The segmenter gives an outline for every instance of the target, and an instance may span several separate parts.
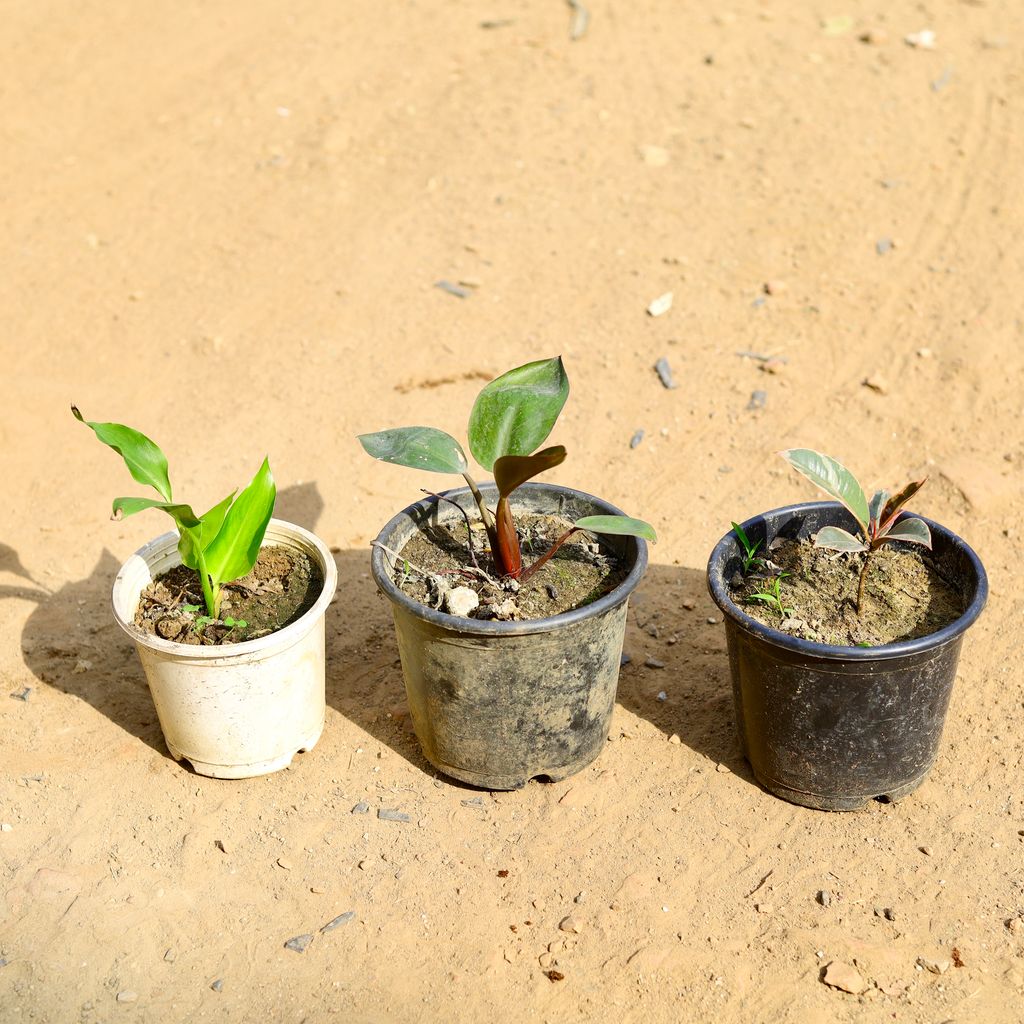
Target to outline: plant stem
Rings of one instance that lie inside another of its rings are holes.
[[[869,549],[865,557],[859,580],[856,605],[856,609],[858,616],[861,614],[866,583],[871,559],[872,551]]]
[[[581,528],[573,527],[565,533],[534,563],[522,571],[519,577],[520,584],[525,584],[533,574],[545,564],[574,533],[581,532]]]
[[[493,537],[494,529],[494,521],[479,489],[476,483],[468,473],[462,473],[464,478],[478,506],[484,525],[488,532],[489,537]]]
[[[203,552],[199,550],[197,555],[198,565],[198,573],[201,582],[205,604],[209,615],[214,619],[218,618],[220,599],[220,586],[214,587],[211,583],[210,576],[207,570]]]
[[[517,533],[512,516],[508,497],[504,495],[499,498],[497,509],[495,532],[497,545],[492,551],[499,576],[508,576],[519,580],[522,570],[521,550]]]

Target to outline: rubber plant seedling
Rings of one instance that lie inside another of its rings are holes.
[[[925,483],[926,479],[909,483],[894,495],[880,489],[868,500],[863,489],[851,472],[835,459],[815,451],[806,449],[790,449],[779,453],[791,466],[828,494],[843,504],[853,516],[859,529],[859,537],[837,527],[827,526],[818,531],[814,546],[844,552],[865,553],[857,594],[857,613],[862,610],[864,591],[872,555],[883,543],[895,541],[918,544],[931,550],[931,535],[927,524],[920,518],[909,516],[897,521],[900,511]]]
[[[191,505],[173,502],[167,459],[159,447],[142,433],[122,424],[86,421],[76,406],[71,406],[74,416],[93,430],[99,440],[121,455],[131,475],[137,482],[150,486],[160,495],[160,499],[121,497],[114,499],[112,518],[116,520],[150,508],[161,509],[173,518],[179,532],[178,550],[184,565],[196,571],[201,583],[207,616],[218,621],[222,586],[247,575],[255,564],[276,500],[276,486],[266,457],[252,480],[241,492],[235,491],[203,515],[195,515]],[[224,621],[229,626],[242,623]]]
[[[474,404],[468,424],[469,447],[476,461],[493,475],[499,497],[493,514],[486,504],[477,484],[469,472],[468,460],[459,442],[448,433],[432,427],[404,427],[358,436],[365,452],[382,461],[433,472],[462,474],[475,500],[488,537],[498,575],[526,582],[572,535],[580,531],[602,534],[634,536],[656,542],[655,530],[644,521],[624,516],[597,515],[579,518],[536,562],[525,568],[510,502],[511,496],[520,485],[565,461],[566,449],[559,444],[538,450],[548,437],[568,397],[569,383],[560,357],[531,362],[503,374],[483,387]]]

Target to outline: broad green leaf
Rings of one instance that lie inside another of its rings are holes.
[[[884,490],[879,490],[872,497],[869,504],[869,516],[870,536],[874,537],[881,521],[882,513],[886,503],[889,499],[889,492]]]
[[[932,547],[930,530],[924,521],[915,517],[903,519],[891,527],[880,541],[899,541],[920,544],[929,549]]]
[[[566,457],[566,450],[562,445],[547,448],[532,455],[520,456],[504,456],[496,459],[493,467],[494,479],[499,491],[499,496],[506,497],[522,484],[543,472],[561,464]]]
[[[857,521],[866,537],[869,529],[869,512],[867,498],[853,474],[837,461],[826,455],[807,449],[791,449],[779,453],[794,468],[813,482],[818,487],[847,507]]]
[[[898,513],[906,504],[923,486],[927,478],[920,481],[909,483],[899,492],[887,500],[879,520],[879,524],[882,531],[887,531],[892,525]]]
[[[215,583],[229,582],[246,575],[256,562],[267,525],[272,515],[276,496],[276,488],[268,462],[266,458],[249,484],[243,489],[227,512],[220,530],[205,551],[206,568]]]
[[[377,460],[436,473],[464,473],[468,467],[465,455],[457,440],[445,432],[435,428],[425,427],[408,427],[385,430],[375,433],[359,435],[358,439],[366,452]]]
[[[653,543],[657,541],[656,533],[653,527],[644,521],[626,516],[604,515],[596,515],[581,518],[573,523],[575,527],[599,534],[630,536],[640,537]]]
[[[860,552],[868,550],[868,546],[863,541],[840,528],[827,526],[819,530],[816,536],[815,543],[816,547],[845,552]]]
[[[202,524],[189,505],[164,502],[150,499],[123,497],[115,499],[113,505],[114,513],[113,518],[119,519],[147,509],[155,508],[166,512],[174,521],[179,533],[178,549],[184,565],[193,569],[198,570],[198,559],[197,554],[201,541]]]
[[[194,528],[186,530],[179,521],[179,530],[181,534],[178,546],[184,565],[199,571],[199,554],[207,549],[222,527],[224,519],[237,491],[235,491],[225,499],[202,516]]]
[[[167,503],[173,499],[168,474],[168,463],[160,448],[151,440],[140,432],[121,424],[86,421],[76,406],[72,405],[73,415],[92,429],[99,440],[121,455],[132,477],[138,482],[153,487]]]
[[[201,534],[204,547],[208,547],[221,529],[227,513],[237,493],[236,489],[231,494],[200,517],[202,528]]]
[[[549,435],[568,397],[569,383],[560,357],[528,363],[504,374],[485,386],[478,396],[471,412],[468,432],[470,448],[477,462],[490,471],[498,458],[506,456],[525,456],[535,451]]]

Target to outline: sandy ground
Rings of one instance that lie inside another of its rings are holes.
[[[0,235],[2,354],[0,549],[0,1019],[6,1022],[351,1021],[794,1021],[1008,1022],[1024,1020],[1024,928],[1006,925],[1024,911],[1021,577],[1024,199],[1021,195],[1024,11],[1010,0],[733,3],[591,0],[587,35],[570,41],[571,10],[559,0],[458,0],[361,5],[315,1],[66,3],[2,4]],[[369,462],[353,434],[422,421],[460,434],[481,378],[556,352],[564,355],[574,390],[555,437],[571,455],[549,478],[598,493],[654,523],[662,537],[631,613],[614,730],[602,758],[573,780],[483,795],[435,776],[409,730],[389,611],[367,576],[369,540],[420,488],[451,482]],[[941,754],[930,780],[905,802],[838,816],[793,807],[762,792],[737,752],[722,626],[704,588],[705,557],[730,521],[813,494],[772,452],[787,445],[817,446],[847,461],[872,486],[930,474],[915,508],[967,537],[991,573],[991,606],[967,639]],[[109,523],[109,499],[132,490],[122,465],[69,416],[72,400],[91,418],[131,422],[166,447],[178,495],[206,505],[248,478],[269,452],[281,490],[279,511],[336,546],[341,588],[329,615],[328,725],[319,746],[274,776],[235,784],[200,778],[168,757],[135,652],[109,615],[110,582],[123,558],[166,527],[157,513]],[[856,963],[871,987],[857,998],[819,979],[828,962]],[[349,910],[357,916],[297,955],[283,943]],[[410,813],[408,825],[349,813],[357,800]],[[742,349],[786,358],[778,373],[765,373]],[[667,356],[680,386],[666,391],[651,368]],[[934,50],[907,46],[904,35],[933,28]],[[433,287],[439,279],[471,283],[465,300]],[[647,303],[670,290],[672,311],[652,319]],[[965,964],[934,975],[915,961],[953,959]]]

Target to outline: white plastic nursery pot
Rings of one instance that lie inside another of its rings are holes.
[[[168,532],[141,548],[122,567],[113,584],[112,602],[116,622],[135,642],[149,685],[168,750],[176,760],[187,760],[198,774],[223,779],[239,779],[267,774],[286,768],[296,753],[311,750],[321,736],[325,719],[325,614],[337,587],[337,569],[329,550],[315,535],[293,524],[271,519],[263,543],[301,551],[320,569],[324,586],[314,605],[295,622],[269,635],[235,644],[215,646],[186,645],[144,633],[133,624],[142,589],[155,577],[180,564],[177,532]]]

